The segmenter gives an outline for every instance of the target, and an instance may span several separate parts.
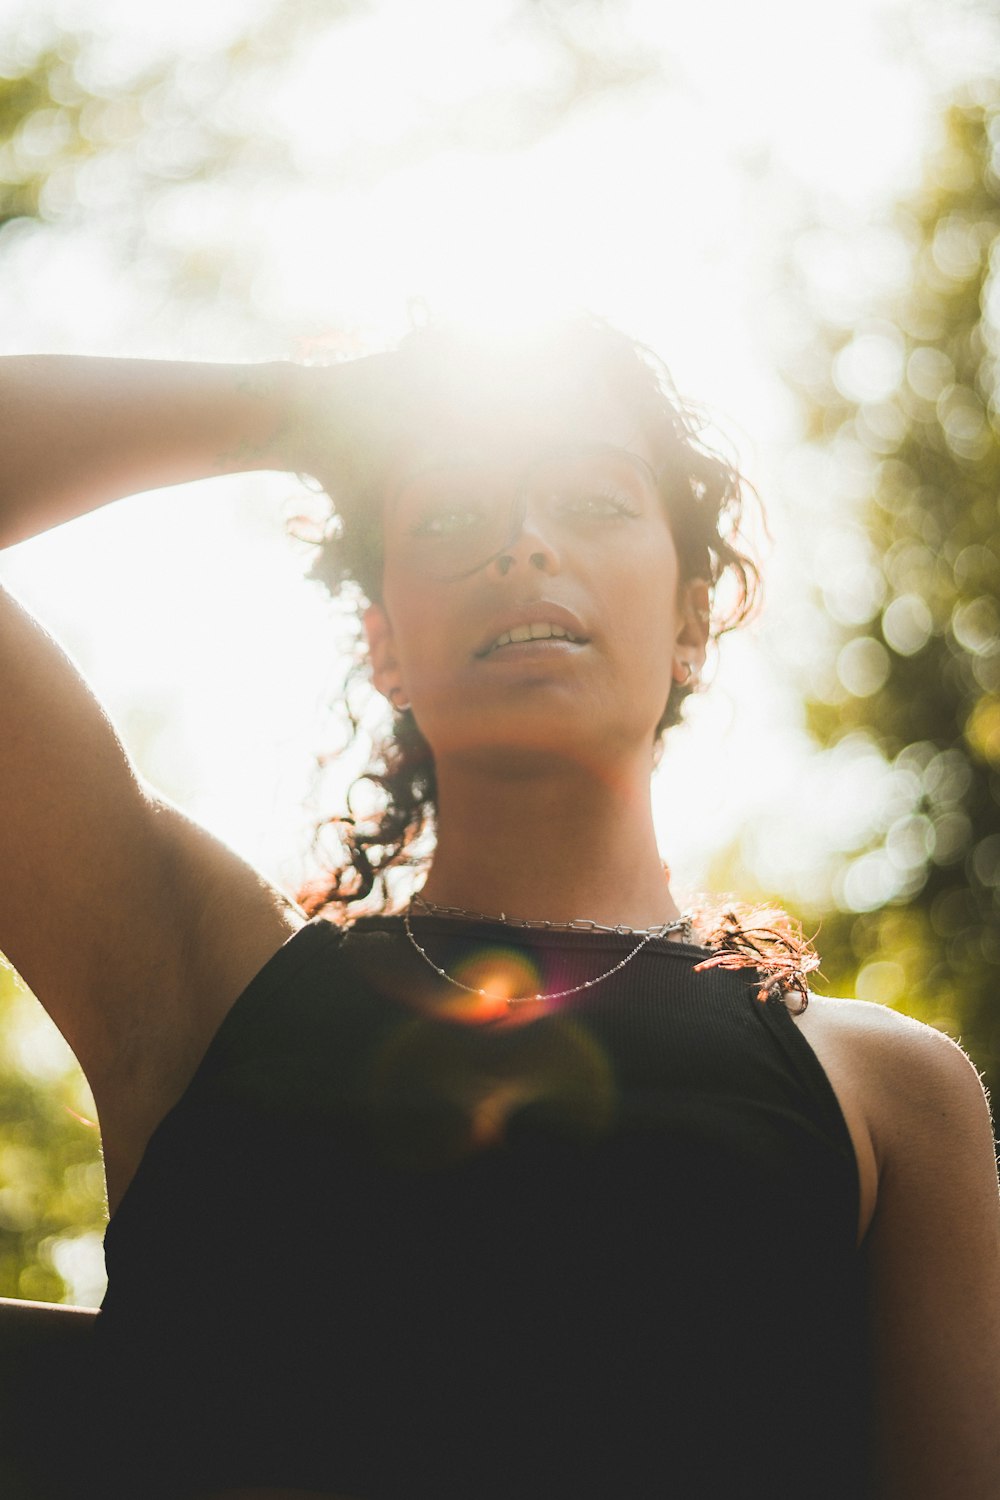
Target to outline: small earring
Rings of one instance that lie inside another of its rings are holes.
[[[411,703],[403,697],[403,690],[398,684],[389,690],[389,698],[393,708],[398,713],[402,713],[410,709]]]

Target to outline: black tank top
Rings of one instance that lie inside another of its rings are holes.
[[[226,1016],[185,1094],[158,1127],[105,1237],[109,1287],[97,1325],[101,1413],[113,1412],[106,1493],[163,1498],[236,1485],[310,1488],[363,1500],[682,1500],[853,1500],[867,1493],[868,1370],[864,1254],[855,1249],[859,1185],[851,1138],[828,1078],[779,997],[759,1002],[756,971],[696,970],[705,948],[651,940],[618,973],[549,1005],[491,1009],[439,977],[409,946],[399,918],[366,918],[347,930],[314,918],[269,959]],[[630,936],[537,931],[424,917],[413,928],[435,964],[473,987],[508,982],[514,994],[568,990],[613,968],[636,947]]]

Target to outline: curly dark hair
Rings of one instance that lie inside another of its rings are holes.
[[[708,582],[711,602],[710,637],[713,641],[744,623],[757,610],[761,592],[761,573],[741,528],[748,499],[760,503],[733,460],[705,439],[709,419],[701,408],[680,397],[665,364],[654,351],[594,314],[581,313],[554,323],[514,357],[529,360],[533,375],[544,365],[573,369],[575,378],[600,380],[634,417],[651,450],[678,557],[680,582],[699,578]],[[377,456],[370,452],[329,486],[331,505],[317,532],[307,535],[292,522],[293,533],[317,548],[308,574],[336,598],[349,591],[372,603],[380,600],[382,575],[381,498],[393,458],[429,418],[471,403],[504,400],[492,348],[486,364],[481,347],[464,326],[437,320],[408,332],[395,352],[409,391],[420,393],[395,422],[396,443]],[[370,764],[351,786],[347,814],[322,817],[314,830],[313,850],[318,853],[324,829],[335,827],[344,857],[304,883],[296,897],[309,916],[327,912],[342,921],[350,905],[375,895],[383,912],[392,907],[389,872],[423,866],[435,829],[436,787],[433,754],[409,709],[395,713],[391,733],[373,748]],[[702,910],[700,924],[704,937],[725,935],[724,950],[732,956],[739,948],[733,934],[765,931],[740,926],[732,901]],[[659,750],[666,730],[679,723],[692,686],[674,682],[654,736]],[[354,662],[345,685],[345,709],[354,738],[360,731],[359,719],[350,706],[352,686],[369,675],[359,627]],[[771,940],[781,928],[785,970],[800,976],[813,962],[789,969],[788,954],[801,957],[805,949],[778,912]],[[354,815],[353,792],[363,782],[380,792],[381,810],[360,820]],[[745,946],[747,964],[763,959],[767,943]],[[724,606],[718,595],[727,584],[731,596]],[[323,754],[316,759],[321,770],[333,756]],[[470,369],[488,378],[470,383]]]

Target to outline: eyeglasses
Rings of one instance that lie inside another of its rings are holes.
[[[599,541],[608,527],[642,515],[659,496],[657,475],[643,457],[617,445],[594,443],[559,448],[534,461],[512,478],[472,457],[457,457],[406,475],[391,493],[386,507],[385,542],[387,555],[394,550],[404,565],[439,581],[457,581],[488,565],[515,542],[524,525],[530,504],[541,506],[557,525]]]

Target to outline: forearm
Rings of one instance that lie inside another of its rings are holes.
[[[0,358],[0,548],[12,545],[126,495],[215,475],[258,469],[294,469],[300,467],[293,438],[305,371],[290,363],[236,365],[88,357],[39,355]]]

